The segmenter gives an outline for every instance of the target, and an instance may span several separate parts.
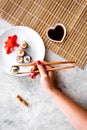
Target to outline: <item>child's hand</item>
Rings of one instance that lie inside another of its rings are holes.
[[[38,73],[34,73],[29,76],[34,79],[38,74],[40,74],[41,77],[40,78],[42,87],[47,91],[55,89],[54,80],[54,78],[53,71],[50,71],[46,72],[47,67],[48,68],[52,68],[49,66],[45,66],[44,68],[43,64],[44,60],[43,62],[38,61],[34,63],[38,64],[37,65],[37,67],[33,67],[31,70],[31,72],[36,71],[34,70],[39,70],[40,73],[37,74]]]

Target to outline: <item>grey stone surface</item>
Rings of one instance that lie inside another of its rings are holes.
[[[74,130],[70,124],[69,123],[67,119],[59,109],[56,104],[44,91],[41,87],[39,79],[39,75],[35,80],[30,79],[28,76],[22,77],[15,77],[7,74],[0,69],[0,130]],[[76,67],[74,69],[64,70],[59,71],[55,73],[55,78],[57,87],[61,88],[63,92],[70,96],[71,98],[86,108],[87,108],[87,69],[81,70],[80,68]],[[64,60],[63,58],[46,49],[46,55],[45,60],[50,61],[59,61]],[[0,20],[0,34],[4,31],[12,26],[8,23],[1,19]],[[25,98],[29,103],[29,107],[28,108],[22,105],[16,98],[18,94]]]

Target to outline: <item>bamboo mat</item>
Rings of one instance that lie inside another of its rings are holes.
[[[63,57],[67,60],[73,60],[77,63],[75,64],[81,68],[83,68],[87,61],[87,11],[86,13],[87,9],[86,0],[43,0],[1,0],[0,5],[0,17],[6,20],[12,24],[15,25],[24,25],[34,29],[35,30],[40,34],[44,41],[45,45],[45,47],[51,50],[55,53],[58,54]],[[51,27],[55,26],[55,25],[60,22],[62,23],[66,26],[67,34],[63,42],[61,43],[51,42],[47,37],[47,31],[49,27]]]

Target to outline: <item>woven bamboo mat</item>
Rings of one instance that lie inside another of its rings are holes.
[[[55,53],[60,55],[66,59],[67,60],[74,60],[79,67],[82,68],[83,68],[87,61],[87,11],[86,13],[87,9],[86,0],[43,0],[2,0],[0,3],[0,17],[6,20],[12,24],[15,25],[24,25],[34,29],[35,30],[40,34],[44,41],[46,47],[51,50]],[[67,32],[67,34],[63,42],[61,43],[51,42],[47,37],[47,31],[49,27],[51,27],[55,26],[55,25],[60,22],[62,23],[66,26]]]

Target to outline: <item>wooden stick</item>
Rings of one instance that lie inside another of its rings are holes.
[[[73,68],[76,66],[66,66],[64,67],[59,67],[53,68],[49,68],[45,71],[51,71],[60,70]],[[19,72],[16,74],[26,74],[35,73],[39,73],[39,70],[32,72]]]
[[[17,95],[16,98],[26,106],[28,107],[28,104],[21,96]]]
[[[62,64],[75,63],[74,61],[61,61],[59,62],[42,62],[43,65],[51,65]],[[24,64],[12,65],[15,66],[19,66],[19,67],[23,66],[27,67],[25,66],[35,66],[37,64],[35,63],[32,63],[28,64]]]

